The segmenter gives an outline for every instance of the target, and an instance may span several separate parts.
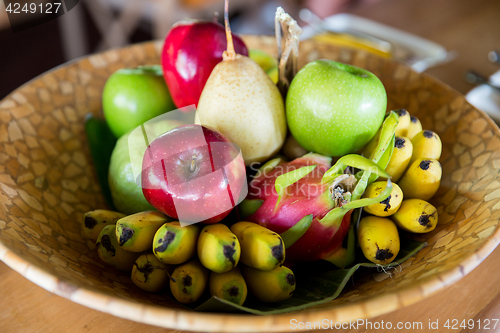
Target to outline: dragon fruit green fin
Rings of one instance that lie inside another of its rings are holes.
[[[254,178],[260,177],[262,175],[266,175],[268,171],[269,172],[271,171],[283,160],[281,157],[277,157],[268,161],[259,168]]]
[[[309,164],[322,165],[328,168],[330,167],[332,162],[332,158],[331,157],[315,153],[310,152],[294,160],[294,161],[298,161],[302,160],[312,162]]]
[[[313,220],[313,213],[304,217],[298,222],[280,235],[284,243],[285,249],[289,248],[292,245],[304,235],[311,225]]]
[[[293,184],[313,171],[316,167],[316,165],[310,165],[308,166],[302,167],[278,176],[275,181],[275,189],[278,194],[278,199],[276,203],[275,210],[276,210],[278,206],[284,192],[287,187]]]
[[[264,201],[265,200],[255,199],[245,199],[239,204],[240,214],[242,219],[243,219],[253,214],[263,205]]]

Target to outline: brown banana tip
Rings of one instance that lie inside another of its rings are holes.
[[[407,114],[407,110],[405,109],[399,109],[395,111],[400,117],[405,115]]]
[[[430,165],[432,162],[429,160],[422,160],[419,165],[419,166],[423,171],[424,169],[424,171],[429,169]]]
[[[132,238],[135,232],[133,229],[127,227],[123,227],[121,232],[120,234],[119,243],[121,247],[125,243]]]
[[[233,265],[233,267],[235,262],[234,258],[234,254],[236,251],[234,247],[235,247],[235,242],[233,242],[232,245],[224,245],[223,248],[223,253],[224,257],[228,259]]]
[[[184,276],[182,280],[182,284],[187,287],[191,286],[192,284],[192,277],[189,275],[185,275],[187,276]]]
[[[294,274],[290,273],[288,273],[286,277],[286,282],[290,285],[295,285],[296,281]]]
[[[400,149],[405,147],[405,143],[406,143],[404,138],[397,137],[395,140],[395,148],[396,148]]]
[[[428,130],[424,130],[423,135],[426,138],[432,138],[434,136],[434,132]]]
[[[381,204],[385,205],[384,211],[387,212],[389,211],[391,207],[390,203],[391,197],[391,195],[389,195],[386,199],[380,202]]]
[[[230,295],[232,297],[236,297],[238,296],[240,292],[238,287],[234,285],[232,286],[228,289],[229,296]]]
[[[380,261],[384,261],[389,259],[393,257],[394,256],[392,252],[390,250],[386,249],[378,249],[376,253],[375,259]]]
[[[431,228],[432,226],[432,224],[430,220],[431,217],[434,217],[435,213],[431,214],[422,214],[419,218],[418,220],[419,224],[427,228]]]
[[[155,248],[154,249],[155,253],[158,252],[164,252],[173,241],[174,241],[176,234],[168,230],[164,237],[159,239],[158,242],[161,245]]]
[[[86,216],[84,220],[84,224],[87,229],[92,229],[96,226],[97,222],[98,221],[94,218],[90,216]]]
[[[103,248],[104,248],[114,257],[116,253],[115,249],[112,244],[111,241],[110,237],[107,235],[103,235],[101,238],[101,244]]]
[[[393,257],[395,255],[388,249],[380,249],[376,243],[377,249],[377,253],[376,251],[375,259],[381,261],[385,261]]]
[[[272,247],[271,249],[272,253],[272,256],[277,259],[277,261],[281,263],[284,259],[283,247],[283,243],[280,237],[280,244]]]

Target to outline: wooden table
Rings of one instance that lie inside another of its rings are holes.
[[[500,68],[488,62],[487,53],[495,48],[500,50],[500,0],[477,0],[473,1],[459,0],[380,0],[369,7],[354,9],[352,13],[372,19],[421,36],[434,41],[457,53],[457,57],[454,61],[426,71],[464,94],[472,88],[464,79],[465,71],[472,68],[489,76]],[[84,307],[48,292],[25,279],[2,263],[0,263],[0,333],[19,332],[134,332],[165,332],[166,330],[122,319]],[[469,320],[500,319],[500,285],[497,281],[500,274],[500,248],[492,253],[481,265],[457,283],[413,305],[370,320],[372,323],[377,322],[421,322],[426,326],[430,319],[433,323],[438,319],[440,329],[432,332],[456,332],[460,330],[447,330],[443,326],[447,319]],[[381,332],[384,330],[370,330],[360,329],[355,332]],[[480,333],[477,329],[467,331]]]

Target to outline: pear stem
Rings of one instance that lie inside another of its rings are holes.
[[[227,42],[227,49],[226,54],[227,52],[227,58],[233,60],[236,58],[236,54],[234,48],[232,36],[231,31],[229,24],[229,17],[228,12],[229,4],[229,0],[225,0],[225,6],[224,17],[226,34]]]

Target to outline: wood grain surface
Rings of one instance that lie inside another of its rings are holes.
[[[488,62],[487,52],[500,47],[500,1],[490,0],[467,1],[463,0],[404,0],[380,0],[369,7],[354,11],[355,14],[376,20],[432,40],[456,52],[456,59],[449,63],[426,71],[464,94],[472,88],[463,78],[466,70],[471,69],[490,75],[500,68]],[[167,330],[119,318],[79,305],[45,290],[30,282],[0,262],[0,332],[170,332]],[[500,275],[500,249],[496,249],[481,265],[459,281],[426,299],[388,314],[370,319],[371,323],[380,322],[422,322],[425,333],[429,321],[434,322],[438,319],[440,328],[432,332],[456,332],[462,330],[447,330],[443,325],[449,319],[465,320],[474,319],[476,324],[478,320],[500,318],[500,287],[496,277]],[[363,328],[357,330],[333,330],[337,332],[380,332],[384,330],[367,330]],[[482,332],[476,328],[466,332]]]

